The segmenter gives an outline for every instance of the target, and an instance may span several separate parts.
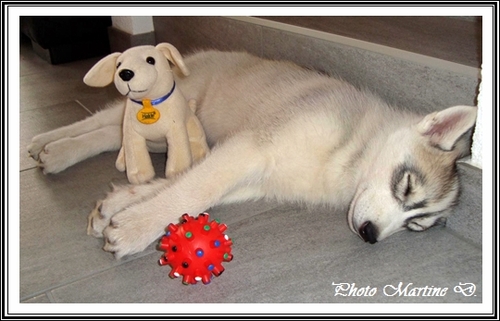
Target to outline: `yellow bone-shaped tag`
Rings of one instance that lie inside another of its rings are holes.
[[[151,103],[151,100],[145,98],[142,102],[143,108],[137,113],[137,117],[138,121],[144,124],[152,124],[156,122],[160,118],[160,114],[159,110],[153,107]]]

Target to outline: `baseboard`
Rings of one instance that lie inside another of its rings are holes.
[[[133,35],[113,27],[109,27],[108,32],[111,52],[122,52],[132,47],[142,45],[156,45],[155,37],[155,33],[153,31],[148,33],[138,34]]]
[[[227,18],[243,22],[251,23],[256,25],[278,30],[308,37],[310,37],[359,49],[373,52],[388,56],[400,60],[405,60],[432,68],[444,70],[468,77],[481,77],[479,70],[476,68],[416,53],[387,46],[338,35],[331,33],[316,30],[279,22],[253,17],[227,17]]]

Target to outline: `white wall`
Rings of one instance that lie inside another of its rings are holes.
[[[483,108],[485,108],[483,101],[485,96],[483,89],[482,82],[480,85],[478,99],[478,113],[477,117],[476,126],[473,138],[472,151],[471,159],[470,163],[478,168],[482,168],[482,164],[483,136],[482,137],[483,129]]]
[[[154,31],[153,20],[151,16],[113,16],[112,21],[113,27],[121,30],[129,34],[133,35],[146,33]]]

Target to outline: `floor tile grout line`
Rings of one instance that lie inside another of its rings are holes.
[[[47,297],[50,303],[57,303],[52,292],[53,291],[49,291],[45,292],[45,294]]]
[[[34,298],[43,294],[47,295],[50,291],[51,294],[49,298],[51,301],[51,303],[57,303],[54,298],[52,292],[54,290],[91,277],[113,269],[124,265],[128,263],[155,253],[158,251],[156,250],[149,250],[151,251],[146,251],[140,255],[136,257],[123,261],[117,264],[101,270],[93,271],[92,273],[86,274],[63,283],[48,287],[42,290],[32,293],[20,298],[20,302],[22,302]]]
[[[73,100],[78,104],[91,115],[93,114],[86,106],[77,99]]]
[[[28,171],[33,170],[35,169],[35,170],[39,167],[35,165],[34,166],[26,168],[20,170],[20,174],[21,173]]]
[[[75,102],[75,100],[63,100],[65,101],[56,102],[52,102],[45,105],[38,105],[34,107],[31,107],[21,108],[22,109],[18,112],[21,114],[29,112],[38,111],[40,111],[49,108],[59,105],[67,104],[73,102]]]
[[[446,233],[448,233],[454,237],[457,238],[463,242],[477,249],[482,250],[482,244],[479,244],[474,241],[471,239],[465,236],[459,231],[450,227],[446,227],[445,230]]]

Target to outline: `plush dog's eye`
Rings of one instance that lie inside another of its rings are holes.
[[[121,66],[121,62],[119,62],[116,67],[117,69]]]
[[[147,57],[146,60],[147,63],[153,65],[155,64],[155,59],[152,57]]]

